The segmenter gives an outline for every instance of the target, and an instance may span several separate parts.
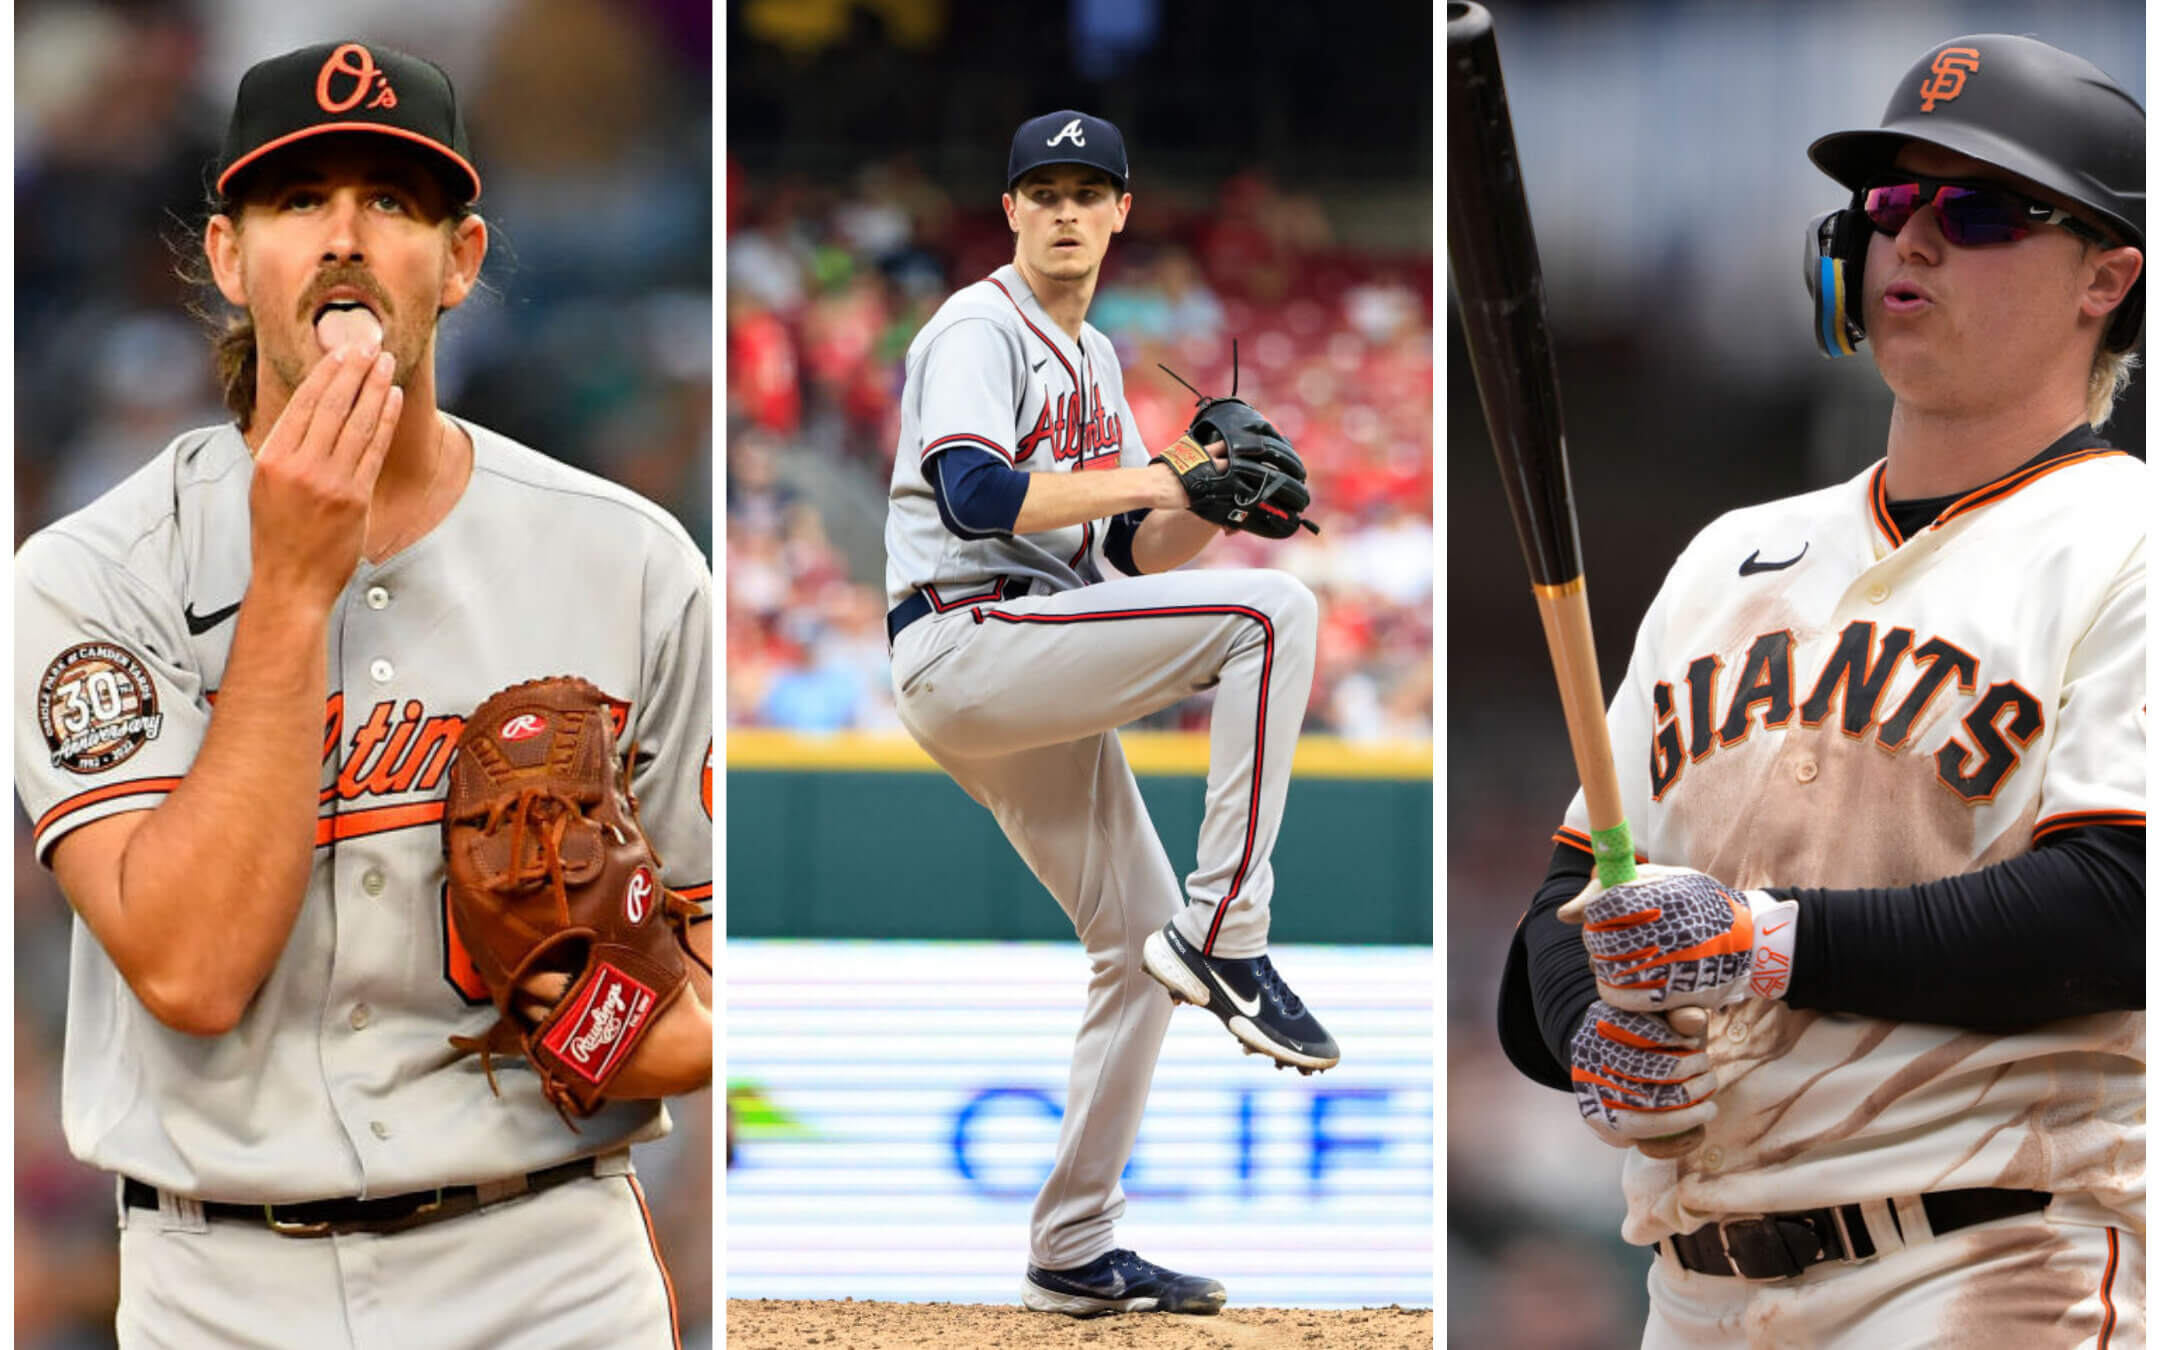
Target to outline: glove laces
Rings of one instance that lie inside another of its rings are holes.
[[[583,818],[583,805],[578,799],[544,787],[528,787],[491,805],[481,830],[492,836],[508,818],[512,828],[509,850],[509,865],[502,875],[489,881],[490,890],[502,891],[523,889],[536,883],[546,882],[552,891],[564,926],[571,922],[562,858],[562,839],[571,822]],[[526,847],[529,830],[535,836],[531,850]]]

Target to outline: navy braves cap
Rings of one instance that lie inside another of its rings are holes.
[[[481,181],[472,163],[457,97],[447,73],[430,61],[385,47],[350,41],[312,45],[260,62],[243,74],[218,162],[217,193],[225,194],[235,175],[264,156],[296,142],[323,134],[359,132],[394,136],[431,153],[454,197],[467,202],[480,197]]]
[[[1117,127],[1103,119],[1069,109],[1038,116],[1021,125],[1014,135],[1009,155],[1006,183],[1008,192],[1019,179],[1035,168],[1055,164],[1080,164],[1096,167],[1115,179],[1122,192],[1130,177],[1123,138]]]

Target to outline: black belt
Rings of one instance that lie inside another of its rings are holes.
[[[372,1199],[345,1198],[292,1204],[252,1205],[214,1201],[199,1203],[205,1218],[261,1223],[286,1236],[315,1237],[347,1232],[393,1232],[463,1215],[481,1207],[478,1186],[463,1185]],[[596,1159],[582,1158],[526,1175],[524,1189],[491,1196],[489,1203],[545,1191],[572,1181],[595,1175]],[[127,1177],[123,1185],[123,1201],[128,1207],[158,1210],[158,1191],[146,1183]]]
[[[1025,596],[1030,592],[1033,583],[1025,577],[1001,575],[990,579],[988,591],[962,597],[940,606],[934,603],[925,590],[918,590],[888,612],[886,623],[889,647],[901,631],[919,619],[935,612],[963,607],[969,604],[991,602]]]
[[[1681,1266],[1696,1273],[1759,1280],[1789,1278],[1827,1260],[1867,1260],[1877,1252],[1858,1204],[1727,1220],[1667,1240]],[[2049,1192],[1987,1188],[1923,1194],[1920,1199],[1933,1233],[1939,1236],[1961,1228],[2043,1209],[2052,1198]]]

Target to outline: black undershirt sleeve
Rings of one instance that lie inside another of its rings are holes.
[[[1591,855],[1570,845],[1556,845],[1548,873],[1517,930],[1502,983],[1500,1025],[1503,1048],[1517,1068],[1538,1083],[1568,1089],[1569,1046],[1575,1027],[1596,995],[1596,985],[1583,947],[1580,928],[1557,919],[1557,910],[1587,885],[1592,871]]]
[[[1793,982],[1785,1000],[1790,1006],[1999,1032],[2079,1015],[2144,1007],[2144,830],[2136,827],[2095,826],[2056,833],[2031,853],[1967,874],[1910,886],[1847,889],[1769,888],[1799,902]],[[1502,1039],[1511,1060],[1532,1079],[1565,1088],[1568,1041],[1596,992],[1577,928],[1558,920],[1556,910],[1589,883],[1591,855],[1562,843],[1517,933],[1502,991]],[[1534,1021],[1536,1046],[1523,1031]]]
[[[2144,1008],[2144,831],[2141,827],[2093,826],[2055,834],[2034,851],[1972,873],[1913,886],[1846,890],[1772,888],[1800,903],[1792,982],[1785,1000],[1790,1006],[1999,1031],[2097,1012]]]

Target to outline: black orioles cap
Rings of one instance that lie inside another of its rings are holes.
[[[1122,193],[1130,177],[1124,143],[1119,129],[1106,120],[1069,109],[1042,115],[1022,124],[1013,137],[1009,154],[1006,187],[1007,191],[1032,169],[1055,164],[1080,164],[1097,168],[1115,180]]]
[[[268,154],[299,141],[324,134],[361,132],[393,136],[430,153],[455,198],[466,203],[480,197],[481,183],[471,159],[458,99],[447,73],[432,62],[386,47],[349,41],[305,47],[255,64],[241,79],[217,167],[216,192],[225,196],[236,174]]]

